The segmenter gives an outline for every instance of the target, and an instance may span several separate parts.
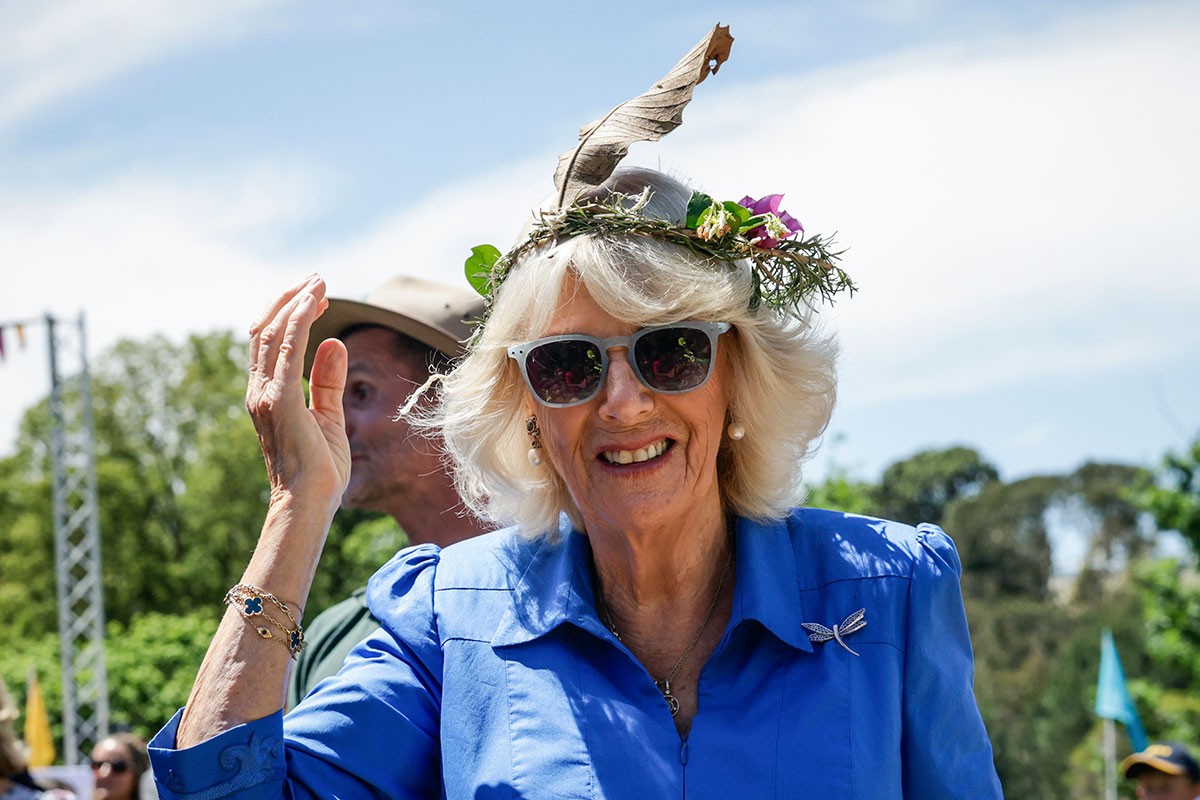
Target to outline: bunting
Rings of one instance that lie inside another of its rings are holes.
[[[16,337],[16,342],[19,349],[23,351],[26,346],[26,327],[24,323],[20,322],[14,322],[16,323],[0,324],[0,365],[6,361],[6,345],[5,338],[6,328],[10,327],[15,331]]]

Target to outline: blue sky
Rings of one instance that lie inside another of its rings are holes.
[[[651,84],[718,20],[736,37],[730,62],[698,89],[683,126],[660,143],[636,145],[628,161],[666,168],[723,197],[784,192],[784,206],[812,231],[837,232],[861,292],[823,315],[843,342],[841,399],[826,442],[808,474],[818,479],[835,464],[872,481],[887,464],[928,447],[975,445],[1009,477],[1072,469],[1090,458],[1150,464],[1200,431],[1200,271],[1192,242],[1200,219],[1200,102],[1200,2],[973,2],[930,0],[830,3],[468,3],[92,0],[0,2],[0,321],[86,312],[92,356],[120,339],[245,327],[281,286],[316,268],[338,296],[359,298],[396,271],[461,283],[461,259],[476,242],[508,244],[530,209],[549,191],[557,154],[571,146],[578,128]],[[0,453],[10,451],[20,411],[47,391],[44,332],[31,328],[23,351],[9,330],[0,378]]]

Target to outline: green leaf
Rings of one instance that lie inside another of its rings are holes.
[[[745,207],[732,201],[727,201],[722,204],[725,210],[733,216],[737,221],[739,226],[739,230],[743,230],[747,222],[752,216],[752,212]]]
[[[744,233],[765,224],[766,222],[766,214],[760,214],[758,215],[750,216],[744,220],[740,220],[739,233]],[[746,213],[749,213],[748,208]]]
[[[491,288],[491,274],[494,266],[501,256],[500,251],[495,246],[488,244],[482,244],[471,248],[472,255],[465,260],[465,272],[468,283],[483,297],[489,297]]]
[[[695,230],[701,222],[701,217],[714,203],[713,199],[708,195],[698,192],[693,192],[687,207],[687,216],[686,227],[690,229]]]

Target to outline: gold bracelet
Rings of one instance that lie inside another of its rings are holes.
[[[224,597],[224,602],[228,605],[233,605],[240,614],[255,627],[256,632],[265,639],[273,639],[281,642],[289,651],[292,658],[296,658],[305,645],[303,630],[299,622],[295,619],[289,606],[267,591],[249,584],[239,583],[231,588]],[[291,624],[290,628],[266,612],[264,600],[271,603],[284,613]],[[282,632],[283,638],[278,637],[265,625],[258,624],[254,617],[260,617],[268,621]]]

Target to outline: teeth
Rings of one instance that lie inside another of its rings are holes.
[[[664,439],[634,451],[622,450],[606,451],[602,454],[606,461],[616,464],[627,464],[647,461],[663,454],[667,446],[667,441]]]

